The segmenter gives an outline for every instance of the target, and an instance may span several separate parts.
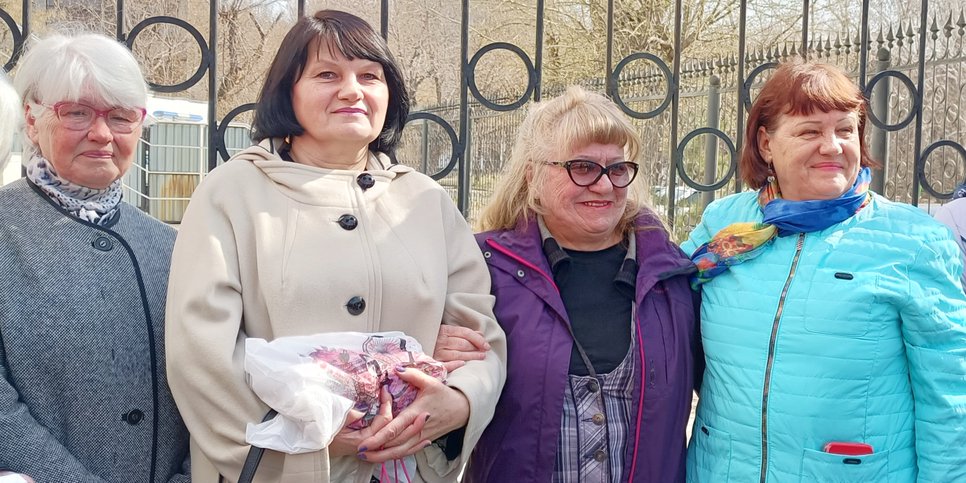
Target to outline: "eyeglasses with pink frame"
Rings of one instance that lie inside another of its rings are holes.
[[[57,117],[67,129],[78,131],[89,130],[97,117],[103,117],[110,130],[115,133],[126,134],[133,132],[136,127],[142,123],[146,115],[146,108],[133,108],[117,107],[106,110],[100,110],[83,103],[71,101],[61,101],[52,105],[40,104],[46,107],[52,109]]]

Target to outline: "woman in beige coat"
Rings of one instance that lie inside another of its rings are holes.
[[[411,481],[456,481],[460,468],[491,417],[505,378],[505,337],[493,318],[488,273],[470,230],[445,191],[427,176],[390,162],[387,156],[399,142],[410,105],[400,72],[383,39],[363,20],[344,12],[325,10],[299,20],[287,35],[267,75],[255,116],[255,140],[260,142],[212,172],[195,193],[183,220],[173,256],[167,308],[168,369],[172,391],[191,433],[192,478],[196,482],[237,481],[249,447],[245,441],[246,424],[259,422],[269,409],[249,388],[243,370],[245,338],[268,339],[333,331],[403,331],[428,348],[434,347],[441,324],[468,328],[481,333],[491,348],[484,360],[472,361],[450,373],[445,384],[411,368],[398,374],[420,390],[415,402],[394,417],[384,414],[363,430],[344,429],[325,450],[293,456],[267,450],[256,475],[257,482],[369,481],[379,463],[415,454],[418,468]]]

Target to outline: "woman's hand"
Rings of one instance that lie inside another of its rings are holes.
[[[467,424],[470,410],[469,402],[461,392],[447,386],[442,382],[416,369],[397,367],[397,375],[420,391],[415,400],[375,434],[362,442],[358,449],[358,457],[366,461],[378,463],[401,458],[415,453],[429,445],[431,441]]]
[[[371,422],[369,426],[358,430],[349,428],[347,426],[364,417],[364,413],[351,409],[343,427],[336,435],[327,448],[330,456],[344,456],[358,454],[358,448],[362,441],[374,435],[392,420],[392,399],[385,385],[380,388],[380,403],[379,410]]]
[[[490,348],[482,333],[465,327],[442,324],[440,328],[433,355],[435,360],[442,362],[448,373],[465,365],[466,361],[477,360],[484,360]]]

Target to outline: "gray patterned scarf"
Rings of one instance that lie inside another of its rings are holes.
[[[82,186],[71,182],[57,175],[50,163],[41,154],[35,154],[26,166],[26,174],[28,179],[36,185],[53,200],[75,217],[95,224],[102,225],[112,219],[117,210],[122,196],[121,183],[120,179],[116,180],[105,189],[95,189]]]

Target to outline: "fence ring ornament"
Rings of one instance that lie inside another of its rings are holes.
[[[154,91],[167,93],[184,91],[193,86],[202,78],[208,69],[210,61],[209,48],[202,34],[192,25],[181,19],[168,16],[157,16],[145,19],[132,28],[125,41],[126,45],[133,51],[133,45],[136,38],[144,29],[155,24],[170,24],[186,30],[196,41],[201,51],[201,60],[197,69],[191,77],[180,83],[172,85],[162,85],[148,82],[149,87]]]
[[[536,78],[537,74],[532,62],[527,54],[519,46],[504,42],[497,42],[486,45],[477,51],[466,66],[466,76],[468,87],[475,98],[483,105],[495,111],[510,111],[518,108],[528,101],[536,86]],[[496,49],[507,50],[517,55],[523,62],[527,71],[528,77],[527,88],[523,95],[515,101],[509,104],[499,104],[489,100],[484,97],[478,88],[475,81],[475,69],[482,56],[491,51]]]
[[[759,75],[766,70],[775,68],[779,65],[778,62],[769,62],[760,65],[751,71],[742,86],[740,94],[746,110],[750,110],[752,106],[751,93],[750,95],[751,86]]]
[[[897,131],[905,127],[914,120],[915,114],[919,111],[921,104],[921,99],[919,95],[919,91],[908,76],[901,72],[893,70],[885,70],[877,74],[869,81],[863,94],[866,99],[871,99],[871,94],[874,87],[879,81],[887,77],[894,77],[904,84],[909,92],[913,102],[912,108],[904,119],[895,124],[888,125],[881,121],[876,115],[873,109],[867,108],[868,119],[878,128],[888,131]]]
[[[941,193],[935,190],[929,183],[925,176],[925,166],[926,160],[932,152],[941,147],[949,147],[957,152],[966,164],[966,148],[959,144],[950,140],[941,140],[932,144],[925,149],[916,161],[916,170],[918,171],[919,183],[928,193],[937,198],[942,199],[949,199],[953,196],[954,192],[945,193]]]
[[[684,182],[690,187],[699,191],[714,191],[724,186],[733,176],[736,170],[737,161],[736,156],[736,148],[729,136],[719,129],[708,127],[703,127],[690,132],[681,141],[678,145],[675,151],[675,164],[679,174]],[[697,182],[687,174],[683,164],[685,147],[692,139],[703,134],[709,134],[714,136],[725,142],[727,148],[731,159],[727,173],[718,181],[709,185],[705,185]]]
[[[244,112],[255,110],[256,103],[247,103],[236,107],[226,114],[217,128],[217,150],[223,161],[227,161],[230,157],[226,147],[225,136],[230,123],[239,115]]]
[[[7,26],[11,33],[13,42],[13,48],[10,57],[4,65],[4,71],[9,72],[16,64],[23,50],[24,39],[21,30],[11,16],[4,10],[0,8],[0,18]]]
[[[441,179],[448,175],[456,166],[460,149],[460,145],[455,131],[449,123],[438,115],[427,112],[416,112],[409,115],[406,121],[406,124],[420,119],[434,122],[440,126],[449,137],[451,144],[451,154],[450,159],[446,166],[440,171],[431,175],[432,179],[437,180]]]
[[[652,54],[648,53],[639,52],[626,57],[619,62],[609,77],[609,81],[613,87],[613,100],[621,109],[625,114],[636,119],[649,119],[659,114],[665,110],[671,102],[673,88],[672,73],[664,61]],[[619,85],[618,80],[624,68],[630,63],[640,59],[647,59],[656,65],[661,71],[665,78],[668,88],[664,99],[658,107],[650,111],[644,112],[637,111],[627,106],[620,95]]]

